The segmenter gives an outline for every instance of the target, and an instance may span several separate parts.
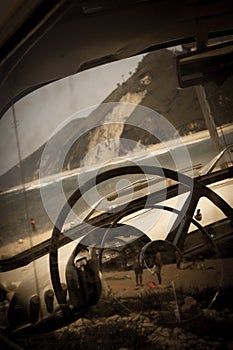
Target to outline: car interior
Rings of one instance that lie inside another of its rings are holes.
[[[232,299],[233,283],[233,200],[232,196],[233,180],[233,3],[229,0],[182,0],[178,1],[164,0],[60,0],[44,1],[9,0],[0,2],[0,157],[0,349],[72,349],[77,347],[84,349],[232,349],[233,306]]]

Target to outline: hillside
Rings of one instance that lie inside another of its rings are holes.
[[[162,139],[168,139],[174,136],[161,129],[159,124],[152,119],[153,110],[158,112],[174,125],[181,135],[201,130],[206,128],[194,88],[178,89],[174,65],[174,57],[172,51],[164,50],[146,55],[139,64],[134,74],[121,84],[105,99],[102,103],[121,102],[127,102],[148,107],[143,116],[133,107],[127,110],[113,104],[101,105],[86,118],[73,120],[57,133],[50,142],[50,150],[43,159],[43,169],[46,176],[55,173],[61,168],[60,161],[64,158],[63,170],[68,170],[82,166],[93,165],[125,154],[134,148],[136,141],[145,145],[158,143],[158,139],[152,135],[159,134]],[[233,80],[229,80],[220,87],[210,83],[206,87],[206,92],[213,110],[217,125],[232,121],[231,112],[233,108],[233,103],[230,94]],[[45,144],[22,161],[22,172],[26,183],[38,178],[41,158]],[[21,183],[19,167],[15,166],[0,177],[0,189],[4,190]],[[134,140],[135,142],[124,142],[123,139]],[[149,129],[150,133],[144,131],[145,128]]]

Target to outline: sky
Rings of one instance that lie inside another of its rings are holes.
[[[126,59],[101,66],[85,71],[46,86],[30,94],[15,104],[15,112],[20,143],[20,150],[22,159],[26,157],[47,141],[59,124],[76,112],[94,105],[101,103],[116,87],[118,83],[121,83],[129,77],[129,72],[134,72],[142,56],[138,56]],[[4,173],[13,166],[18,163],[18,154],[17,150],[12,108],[10,108],[5,114],[0,121],[0,175]]]

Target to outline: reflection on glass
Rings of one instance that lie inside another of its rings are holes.
[[[134,312],[145,315],[155,322],[160,323],[175,324],[193,319],[201,315],[212,303],[219,291],[222,281],[222,264],[219,258],[218,251],[215,245],[206,232],[200,230],[199,234],[192,238],[189,236],[182,252],[172,244],[167,241],[151,241],[145,236],[126,245],[112,248],[102,249],[100,253],[100,267],[102,274],[104,289],[104,295],[101,302],[106,303],[112,311],[114,303],[116,311],[121,307],[123,313],[126,309],[130,312]],[[127,230],[127,225],[121,228]]]

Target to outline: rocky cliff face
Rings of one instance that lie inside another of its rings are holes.
[[[99,127],[95,128],[88,139],[87,146],[87,152],[84,157],[80,163],[80,166],[91,166],[95,164],[113,159],[120,155],[121,141],[121,137],[123,133],[124,129],[124,125],[128,119],[135,109],[137,104],[138,105],[141,103],[147,92],[145,88],[145,90],[137,92],[128,92],[120,98],[120,103],[113,106],[112,110],[108,112],[104,119],[103,124]]]

